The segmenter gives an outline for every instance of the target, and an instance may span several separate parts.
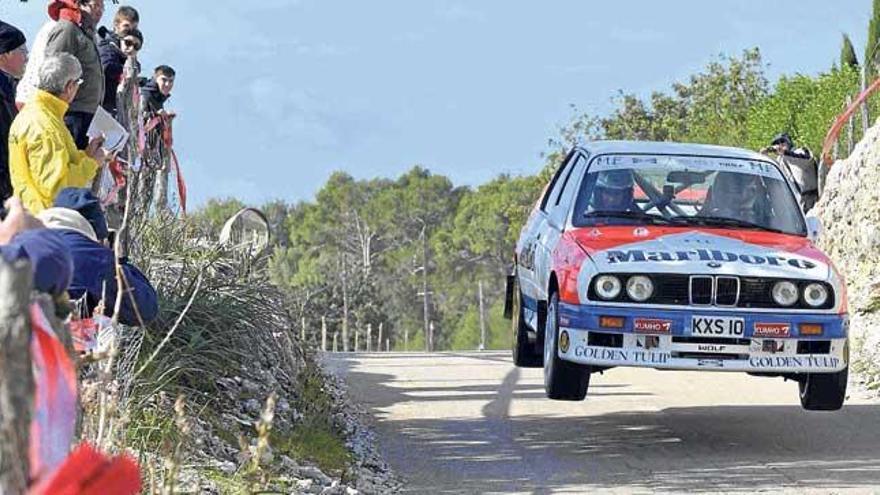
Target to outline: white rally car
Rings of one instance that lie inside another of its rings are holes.
[[[619,366],[683,370],[746,372],[754,375],[784,377],[798,381],[802,407],[812,410],[835,410],[843,407],[848,375],[848,311],[844,279],[814,243],[821,229],[818,219],[803,215],[790,174],[762,155],[735,148],[684,144],[610,141],[592,143],[573,149],[550,181],[524,227],[516,248],[514,274],[508,278],[507,312],[513,321],[515,365],[544,368],[546,394],[552,399],[579,400],[585,398],[591,373]]]

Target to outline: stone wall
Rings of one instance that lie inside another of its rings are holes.
[[[873,126],[858,144],[849,158],[837,162],[832,166],[827,179],[825,191],[813,213],[823,221],[824,231],[819,245],[831,256],[840,272],[846,277],[848,287],[855,363],[854,368],[864,373],[870,385],[880,386],[880,311],[880,252],[880,123]]]

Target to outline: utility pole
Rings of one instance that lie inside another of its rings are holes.
[[[383,327],[384,323],[380,322],[378,330],[377,351],[381,352],[382,348],[383,336]]]
[[[372,324],[368,322],[367,326],[366,335],[366,344],[365,348],[366,352],[370,352],[371,350],[372,332]]]
[[[429,349],[431,349],[431,353],[433,351],[434,347],[434,324],[433,320],[429,322],[429,324],[428,345]]]
[[[430,310],[430,304],[428,286],[428,250],[427,225],[423,225],[421,233],[423,244],[423,255],[422,278],[423,285],[422,289],[423,301],[424,327],[426,351],[429,352],[433,350],[432,335],[429,338],[429,331],[433,335]]]
[[[338,332],[334,332],[333,337],[333,351],[334,353],[338,352],[337,340],[338,336]]]
[[[354,351],[354,352],[358,352],[359,344],[359,327],[355,327],[355,332]]]
[[[486,348],[486,335],[485,316],[484,309],[483,286],[482,279],[478,283],[479,310],[480,332],[480,337],[479,350],[483,352]]]
[[[321,343],[322,341],[321,347],[322,351],[326,352],[327,350],[327,331],[326,316],[322,316],[321,320],[322,322],[322,338]]]

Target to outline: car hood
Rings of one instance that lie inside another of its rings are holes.
[[[614,226],[576,229],[569,232],[590,258],[587,262],[595,273],[673,273],[734,275],[752,277],[791,278],[829,281],[833,270],[830,260],[807,239],[803,237],[754,230],[629,226]]]

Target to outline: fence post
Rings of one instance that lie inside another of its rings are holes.
[[[854,146],[854,133],[855,129],[854,122],[854,116],[852,116],[848,119],[847,126],[848,135],[847,140],[847,157],[852,153]],[[852,103],[852,97],[848,95],[847,98],[847,109]]]
[[[0,328],[0,439],[0,493],[25,493],[28,487],[29,467],[28,457],[31,410],[34,398],[34,387],[30,349],[31,330],[28,310],[32,284],[32,271],[28,262],[21,261],[11,264],[0,262]]]
[[[861,108],[862,122],[862,126],[863,130],[862,137],[866,134],[870,124],[869,112],[868,111],[867,99],[862,102]],[[867,88],[866,74],[866,70],[867,60],[861,65],[861,92],[864,92]]]
[[[321,347],[322,351],[327,352],[327,333],[326,316],[322,316],[322,330]]]

